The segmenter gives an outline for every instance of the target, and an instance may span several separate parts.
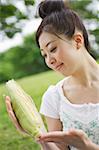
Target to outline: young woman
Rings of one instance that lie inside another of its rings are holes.
[[[81,20],[75,12],[65,6],[63,1],[60,0],[50,1],[47,0],[40,3],[39,8],[39,13],[43,20],[42,21],[37,31],[36,36],[37,43],[41,51],[41,55],[43,56],[48,67],[64,75],[64,79],[55,85],[54,86],[50,86],[43,96],[43,100],[41,106],[40,111],[45,117],[47,122],[48,128],[49,133],[42,135],[38,140],[42,146],[44,150],[69,150],[67,149],[76,150],[99,150],[99,66],[90,54],[90,49],[87,31],[86,30]],[[12,110],[9,97],[6,97],[7,110],[15,125],[17,129],[22,130],[17,121]]]

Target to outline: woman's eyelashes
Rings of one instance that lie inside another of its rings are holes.
[[[51,49],[50,52],[56,52],[56,47],[55,47]]]
[[[56,51],[56,47],[55,47],[51,49],[50,52],[51,53],[55,53]],[[47,57],[47,54],[46,53],[42,53],[44,54],[40,54],[45,58]]]

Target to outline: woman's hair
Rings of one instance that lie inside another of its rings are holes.
[[[64,34],[67,38],[72,38],[75,32],[75,29],[77,29],[81,31],[83,35],[84,39],[84,45],[88,52],[90,48],[88,37],[87,31],[86,31],[85,27],[82,22],[78,15],[72,10],[68,8],[62,0],[45,0],[40,3],[39,6],[38,13],[39,11],[39,16],[43,19],[36,33],[36,41],[39,47],[39,38],[43,31],[54,34],[55,35],[59,37],[58,35],[60,34]]]

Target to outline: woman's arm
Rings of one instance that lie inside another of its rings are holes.
[[[45,143],[40,143],[41,145],[41,150],[64,150],[64,149],[58,147],[55,143],[50,143],[52,142],[48,143],[47,143],[43,142]],[[69,150],[68,148],[66,149],[65,147],[65,150]]]
[[[72,129],[66,132],[58,131],[50,132],[45,134],[40,137],[40,141],[47,142],[51,142],[49,141],[56,143],[58,142],[63,143],[67,143],[67,144],[77,148],[77,149],[82,150],[99,150],[99,145],[97,145],[93,143],[92,142],[85,133],[81,130],[76,129]]]
[[[45,116],[46,121],[48,129],[48,132],[61,131],[62,131],[62,124],[60,120],[61,119],[56,119],[49,117],[47,117]],[[60,149],[58,150],[69,150],[68,145],[65,143],[58,142],[54,144]]]
[[[16,128],[17,130],[23,134],[27,134],[25,130],[21,127],[17,120],[17,118],[16,118],[11,105],[11,101],[9,96],[6,96],[5,102],[6,104],[6,108],[10,118],[13,124]],[[42,142],[38,142],[41,146],[43,150],[64,150],[59,148],[58,148],[55,143],[53,143],[49,142],[51,143],[46,142],[48,143]],[[53,124],[55,122],[52,121],[51,123]],[[52,128],[51,125],[50,127]]]
[[[48,129],[48,132],[57,131],[62,131],[62,124],[60,120],[59,119],[55,119],[50,117],[47,117],[45,116],[46,121]]]
[[[86,150],[99,150],[99,145],[97,145],[90,141],[88,144],[88,149]]]

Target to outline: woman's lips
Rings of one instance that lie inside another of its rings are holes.
[[[62,62],[61,64],[56,67],[56,70],[60,70],[63,64]]]

